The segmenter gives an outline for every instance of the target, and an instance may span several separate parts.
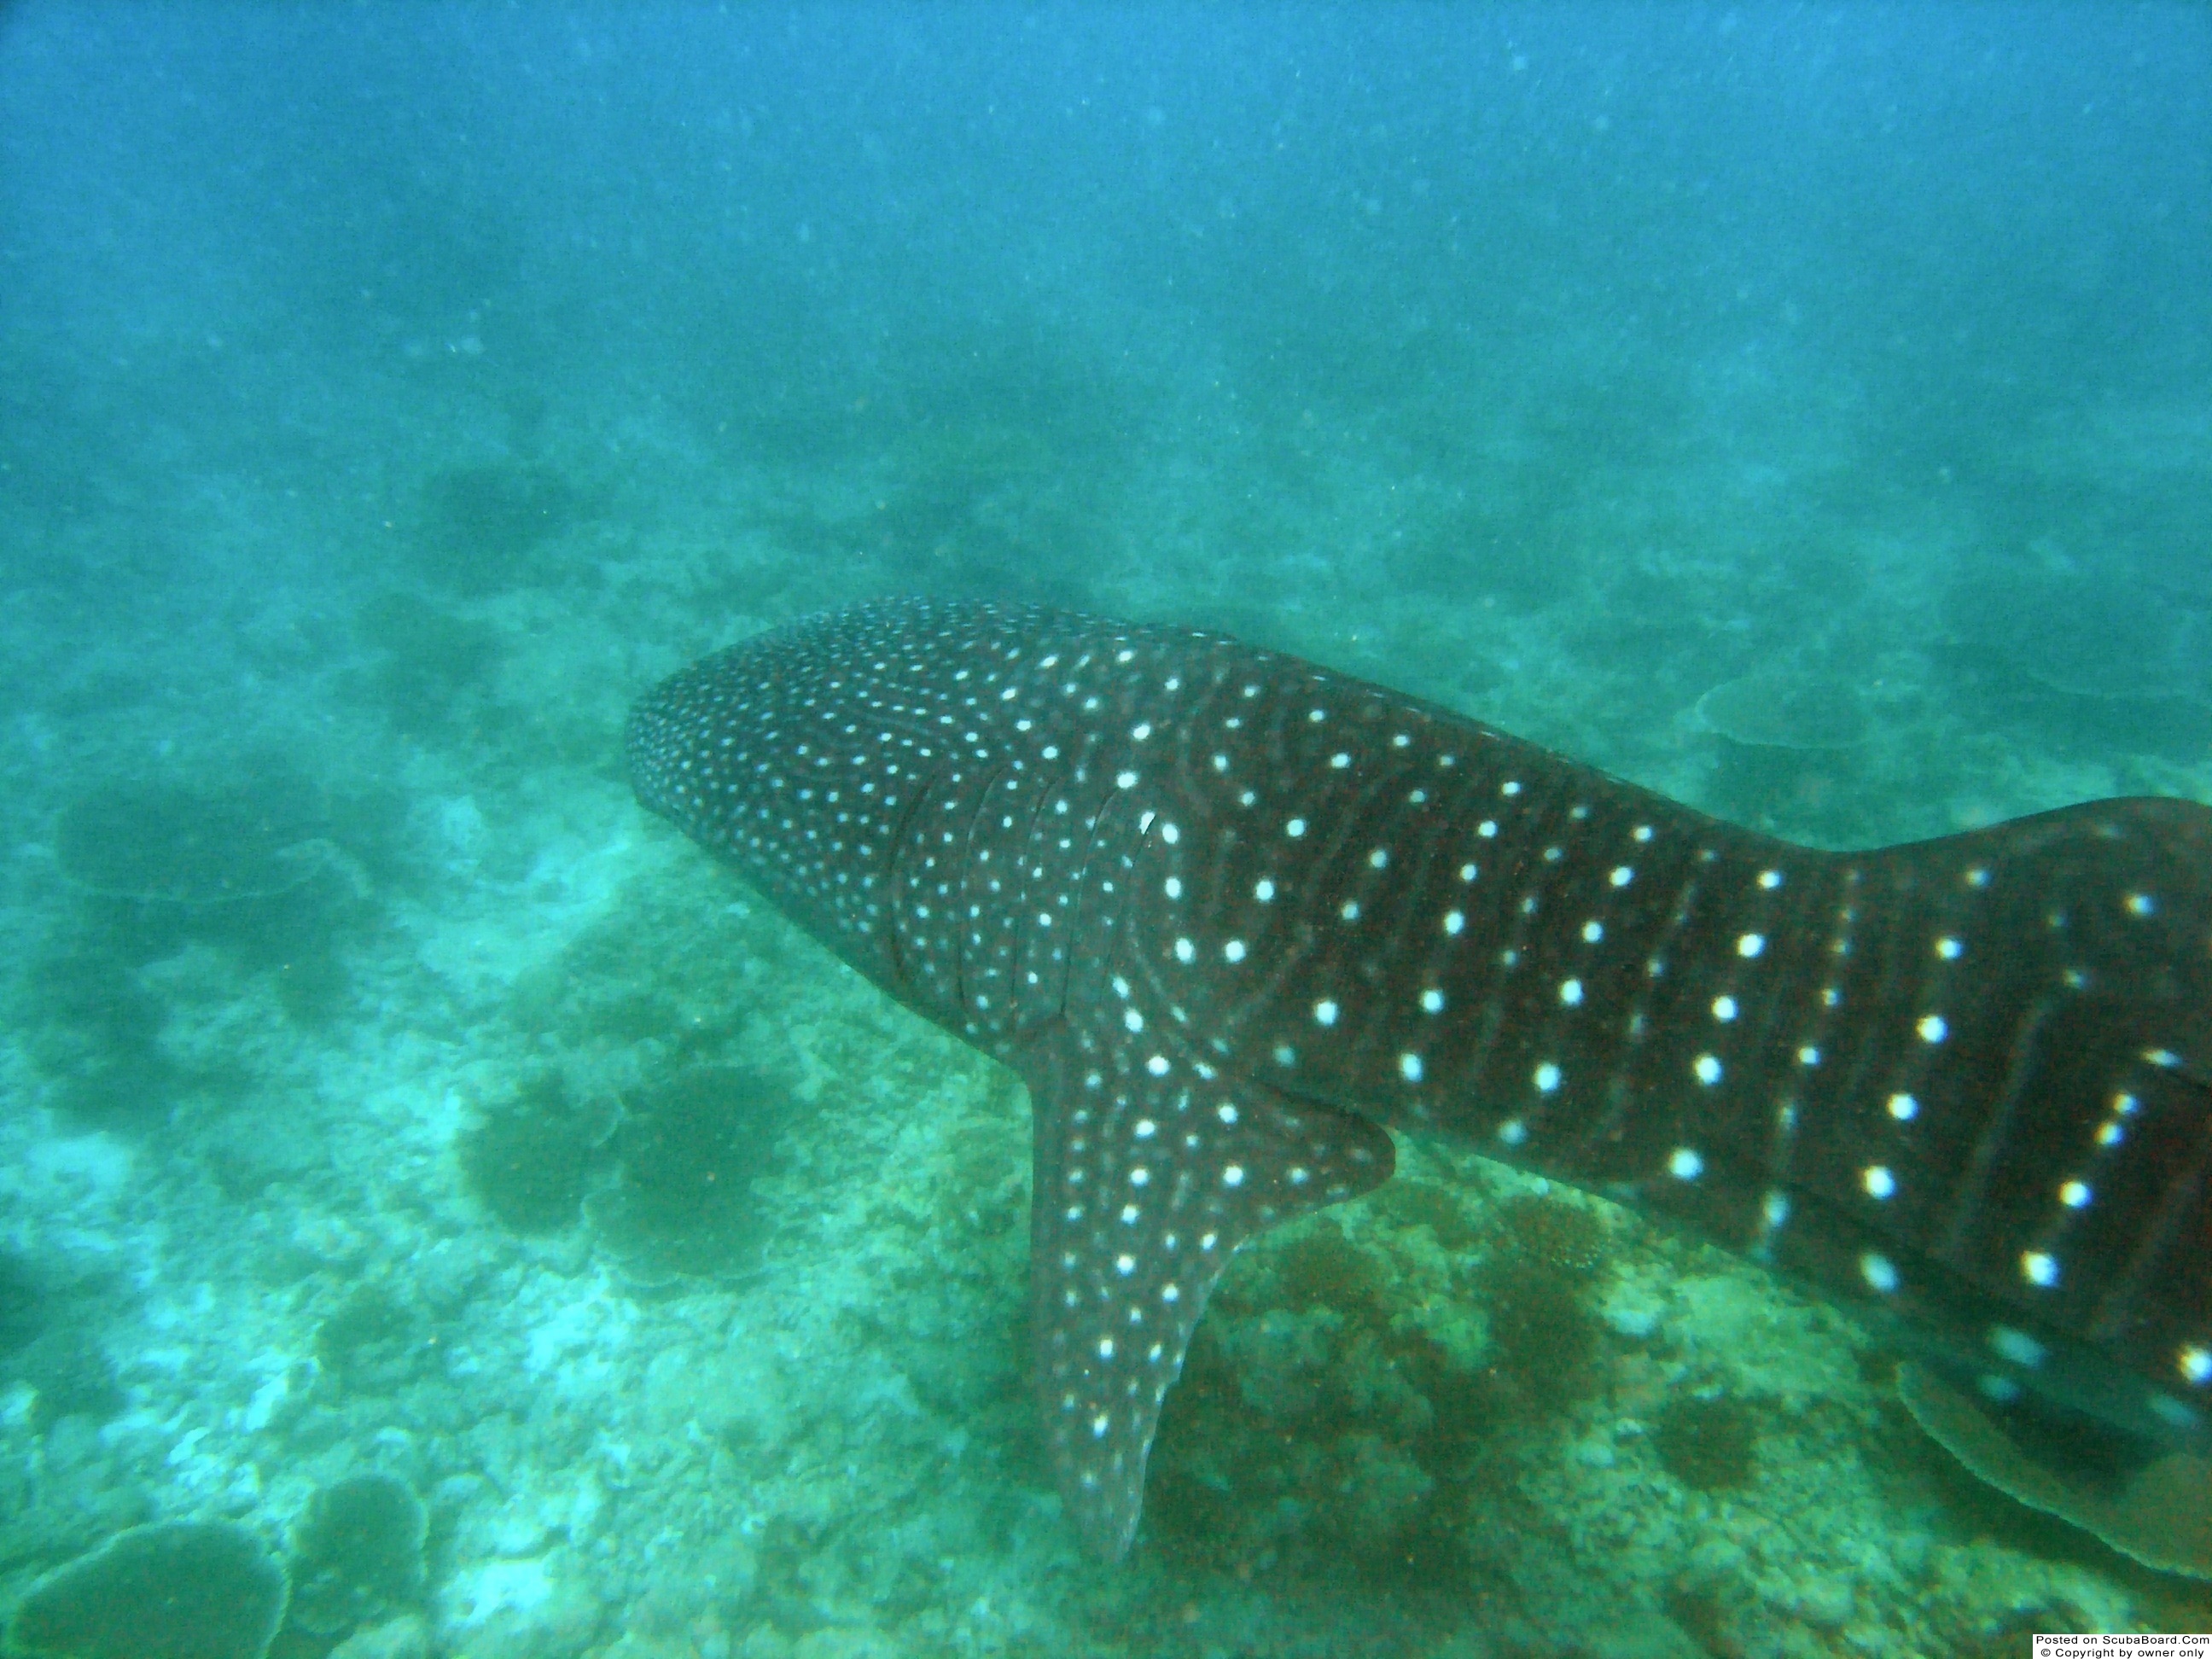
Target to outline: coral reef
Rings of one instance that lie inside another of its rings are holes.
[[[180,1522],[133,1528],[46,1577],[24,1597],[8,1632],[15,1651],[40,1659],[263,1659],[283,1620],[287,1601],[286,1575],[252,1533],[232,1523]]]
[[[1511,1489],[1516,1436],[1588,1396],[1597,1386],[1601,1328],[1588,1305],[1606,1248],[1605,1225],[1580,1201],[1522,1194],[1483,1212],[1463,1196],[1418,1182],[1356,1211],[1358,1224],[1325,1213],[1258,1243],[1224,1281],[1195,1338],[1182,1381],[1169,1399],[1155,1458],[1147,1527],[1176,1559],[1242,1574],[1262,1570],[1321,1582],[1346,1565],[1370,1580],[1419,1596],[1483,1571],[1492,1529],[1518,1504]],[[1437,1245],[1457,1246],[1437,1262]]]
[[[1652,1441],[1660,1462],[1676,1480],[1694,1491],[1708,1492],[1739,1488],[1750,1482],[1758,1438],[1757,1415],[1743,1402],[1727,1394],[1684,1393],[1668,1398],[1652,1427]]]
[[[2180,1450],[2153,1457],[2111,1480],[2094,1480],[2028,1455],[1964,1394],[1918,1364],[1899,1365],[1897,1392],[1911,1416],[1927,1433],[1978,1479],[2031,1509],[2060,1517],[2122,1553],[2157,1570],[2212,1579],[2212,1462]]]
[[[613,1126],[612,1102],[602,1106],[579,1103],[562,1074],[548,1069],[525,1080],[510,1098],[483,1109],[458,1137],[457,1153],[467,1187],[498,1222],[516,1233],[529,1235],[559,1231],[576,1224],[589,1179]]]
[[[290,1575],[294,1585],[289,1625],[319,1637],[339,1639],[373,1620],[380,1620],[414,1607],[423,1599],[428,1516],[422,1500],[406,1481],[391,1474],[373,1471],[348,1477],[317,1491],[293,1531]]]
[[[789,1108],[785,1094],[754,1073],[737,1067],[702,1066],[689,1068],[623,1096],[623,1116],[609,1146],[619,1168],[616,1182],[587,1196],[584,1210],[597,1236],[621,1258],[644,1271],[714,1274],[738,1266],[759,1236],[760,1211],[752,1196],[753,1183],[774,1167],[777,1132]]]

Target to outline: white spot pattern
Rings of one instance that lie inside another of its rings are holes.
[[[1659,1200],[1729,1243],[1763,1242],[1780,1266],[1823,1224],[1779,1186],[1875,1200],[1883,1227],[1929,1224],[1991,1242],[1991,1296],[2036,1291],[2039,1321],[2094,1302],[2100,1261],[2083,1258],[2143,1183],[2127,1174],[2202,1093],[2202,1030],[2151,1025],[2094,1078],[2084,1108],[2040,1107],[2072,1139],[2014,1148],[1974,1112],[1999,1091],[1973,1068],[2022,1051],[2004,997],[2134,1007],[2142,963],[2205,956],[2194,869],[2166,862],[2141,803],[2119,803],[2094,830],[2134,876],[2100,886],[2091,862],[2045,878],[2000,832],[1978,832],[1971,860],[1931,842],[1911,906],[1893,900],[1882,855],[1806,856],[1686,817],[1513,743],[1293,662],[1209,637],[988,607],[900,602],[800,626],[686,671],[641,705],[628,738],[639,792],[872,976],[981,1046],[1003,1054],[1064,1013],[1080,1051],[1077,1103],[1060,1105],[1064,1184],[1039,1205],[1063,1246],[1042,1256],[1068,1323],[1046,1382],[1073,1432],[1054,1441],[1072,1510],[1093,1536],[1125,1542],[1145,1446],[1188,1337],[1188,1314],[1231,1249],[1272,1218],[1373,1182],[1314,1144],[1355,1119],[1291,1108],[1255,1080],[1232,1103],[1224,1079],[1273,1078],[1287,1091],[1490,1135],[1541,1170],[1572,1159],[1611,1103]],[[2212,1330],[2140,1320],[2136,1371],[2200,1389],[2212,1382]],[[1915,1317],[1916,1240],[1888,1251],[1844,1248],[1823,1282],[1851,1278]],[[2032,1158],[2033,1213],[1976,1215],[1972,1158]]]

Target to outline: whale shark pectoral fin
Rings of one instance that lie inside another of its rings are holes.
[[[1035,1130],[1030,1308],[1035,1383],[1047,1445],[1062,1497],[1090,1547],[1108,1560],[1127,1552],[1141,1509],[1146,1465],[1165,1395],[1178,1376],[1196,1323],[1232,1251],[1277,1224],[1371,1190],[1392,1174],[1395,1154],[1388,1133],[1363,1118],[1295,1100],[1262,1085],[1175,1067],[1158,1075],[1144,1063],[1124,1065],[1114,1045],[1097,1042],[1083,1051],[1065,1033],[1033,1048],[1021,1066],[1030,1091]]]

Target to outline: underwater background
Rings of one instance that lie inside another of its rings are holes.
[[[2116,793],[2212,798],[2212,18],[2197,6],[565,6],[21,3],[0,13],[0,1593],[24,1651],[314,1659],[889,1659],[892,1656],[1671,1659],[2024,1654],[2029,1630],[2212,1630],[2212,1589],[2134,1560],[1969,1477],[1897,1404],[1891,1357],[1835,1311],[1610,1206],[1424,1144],[1377,1194],[1268,1237],[1231,1269],[1167,1410],[1133,1562],[1089,1561],[1050,1492],[1024,1376],[1028,1108],[1012,1078],[873,992],[631,800],[618,741],[629,701],[690,658],[817,608],[896,592],[1018,599],[1220,628],[1430,698],[1738,822],[1826,846],[1894,842]]]

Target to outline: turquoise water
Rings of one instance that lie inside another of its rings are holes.
[[[2191,8],[1759,9],[364,9],[26,5],[0,31],[0,1602],[135,1524],[227,1522],[286,1565],[295,1597],[272,1653],[792,1659],[908,1655],[1569,1656],[2014,1654],[2030,1629],[2212,1629],[2212,1598],[1978,1486],[1901,1413],[1886,1353],[1841,1316],[1618,1210],[1426,1145],[1381,1194],[1256,1244],[1230,1272],[1165,1418],[1136,1556],[1099,1567],[1064,1527],[1032,1427],[1023,1364],[1028,1107],[1012,1078],[876,994],[630,800],[618,740],[630,699],[690,657],[821,606],[899,591],[1017,599],[1218,627],[1433,699],[1740,822],[1829,846],[1887,843],[2112,793],[2212,794],[2212,22]]]

